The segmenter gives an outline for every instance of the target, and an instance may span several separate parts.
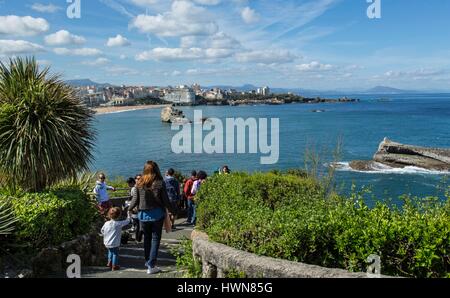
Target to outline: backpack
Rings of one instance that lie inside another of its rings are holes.
[[[171,201],[177,201],[180,199],[179,192],[178,190],[177,192],[177,186],[179,189],[179,185],[178,182],[173,178],[169,178],[171,179],[165,179],[166,188],[168,196]]]

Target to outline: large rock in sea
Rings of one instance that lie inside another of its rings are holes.
[[[385,165],[394,168],[403,168],[408,166],[412,166],[435,171],[450,171],[450,149],[436,148],[432,148],[409,145],[398,143],[385,138],[380,144],[378,150],[373,157],[373,161],[353,161],[350,163],[350,167],[355,170],[364,171],[376,170],[380,168],[379,164]]]
[[[181,124],[190,123],[191,121],[185,117],[183,111],[176,109],[171,106],[164,108],[161,112],[161,121],[167,123],[177,123]]]
[[[445,171],[450,170],[450,149],[432,148],[422,147],[397,143],[385,138],[379,147],[372,160],[394,167],[414,166],[430,170]]]
[[[165,107],[167,108],[163,108],[163,110],[161,112],[161,121],[163,122],[170,123],[170,118],[172,114],[173,110],[173,108],[171,107]]]

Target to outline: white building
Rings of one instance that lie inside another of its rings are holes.
[[[257,94],[265,96],[267,96],[271,94],[271,91],[269,87],[268,86],[264,86],[266,87],[258,88],[257,93]]]
[[[164,99],[166,101],[174,103],[183,104],[195,104],[196,100],[196,95],[194,91],[192,89],[185,86],[179,86],[181,87],[172,90],[165,94]]]

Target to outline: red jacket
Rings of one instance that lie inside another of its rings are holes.
[[[183,192],[187,199],[192,200],[192,199],[194,196],[191,192],[194,181],[196,181],[196,179],[191,178],[187,180],[184,186]]]

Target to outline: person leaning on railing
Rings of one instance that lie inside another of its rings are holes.
[[[112,206],[113,206],[108,194],[108,190],[116,191],[117,190],[113,187],[106,184],[106,177],[104,173],[100,173],[98,176],[98,180],[93,190],[96,199],[98,204],[97,207],[100,212],[105,217],[107,213]]]

